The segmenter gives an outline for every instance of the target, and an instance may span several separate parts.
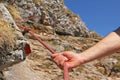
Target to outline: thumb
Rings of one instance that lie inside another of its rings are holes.
[[[68,52],[64,52],[61,54],[67,58],[67,59],[71,59],[73,56],[71,52],[67,51]]]

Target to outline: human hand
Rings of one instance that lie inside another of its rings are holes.
[[[81,64],[82,64],[83,61],[80,55],[76,53],[69,51],[64,51],[66,52],[62,52],[57,54],[52,54],[52,58],[55,63],[61,68],[63,69],[64,65],[65,62],[68,68],[69,69],[73,68]]]

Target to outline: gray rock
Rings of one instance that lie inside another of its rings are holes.
[[[90,35],[89,31],[86,26],[84,22],[80,19],[78,15],[76,15],[69,10],[67,8],[64,4],[63,0],[41,0],[38,2],[34,3],[34,0],[24,0],[18,1],[20,0],[15,0],[15,3],[14,4],[16,8],[20,13],[20,15],[24,18],[34,16],[40,16],[37,21],[37,22],[41,22],[39,23],[46,25],[50,25],[54,30],[57,34],[64,35],[78,36],[89,37]],[[32,20],[34,20],[33,18]],[[9,1],[8,2],[9,4]]]
[[[23,36],[22,33],[19,32],[19,29],[16,25],[11,15],[7,9],[4,4],[0,4],[1,19],[0,20],[0,70],[2,70],[7,67],[9,66],[13,66],[12,65],[24,60],[25,60],[25,53],[23,49],[25,45],[26,43],[27,45],[27,42]]]

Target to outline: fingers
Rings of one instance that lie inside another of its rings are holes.
[[[65,51],[67,52],[64,52],[61,54],[69,59],[71,59],[72,58],[74,53],[69,51]]]
[[[54,54],[51,56],[54,62],[62,69],[64,65],[64,62],[68,59],[66,57],[59,53],[58,54]]]
[[[55,53],[57,54],[52,54],[51,57],[53,59],[59,54]]]
[[[64,56],[66,56],[68,60],[67,59],[67,64],[69,68],[70,69],[71,69],[79,65],[80,64],[80,60],[79,62],[80,58],[79,55],[73,52],[67,51],[68,52],[64,52],[63,55]]]
[[[53,54],[52,57],[53,60],[62,70],[64,66],[64,63],[66,63],[69,69],[70,69],[78,65],[79,63],[78,58],[80,57],[78,55],[73,52],[67,51],[66,52],[62,52],[57,54]]]

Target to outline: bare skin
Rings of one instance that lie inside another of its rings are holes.
[[[53,62],[54,60],[56,64],[61,68],[63,68],[65,61],[69,69],[76,67],[79,65],[83,64],[96,59],[102,57],[112,54],[118,50],[120,49],[120,28],[119,28],[114,31],[110,33],[99,42],[95,45],[92,47],[81,53],[80,54],[68,51],[62,52],[58,54],[53,54],[52,56]]]

